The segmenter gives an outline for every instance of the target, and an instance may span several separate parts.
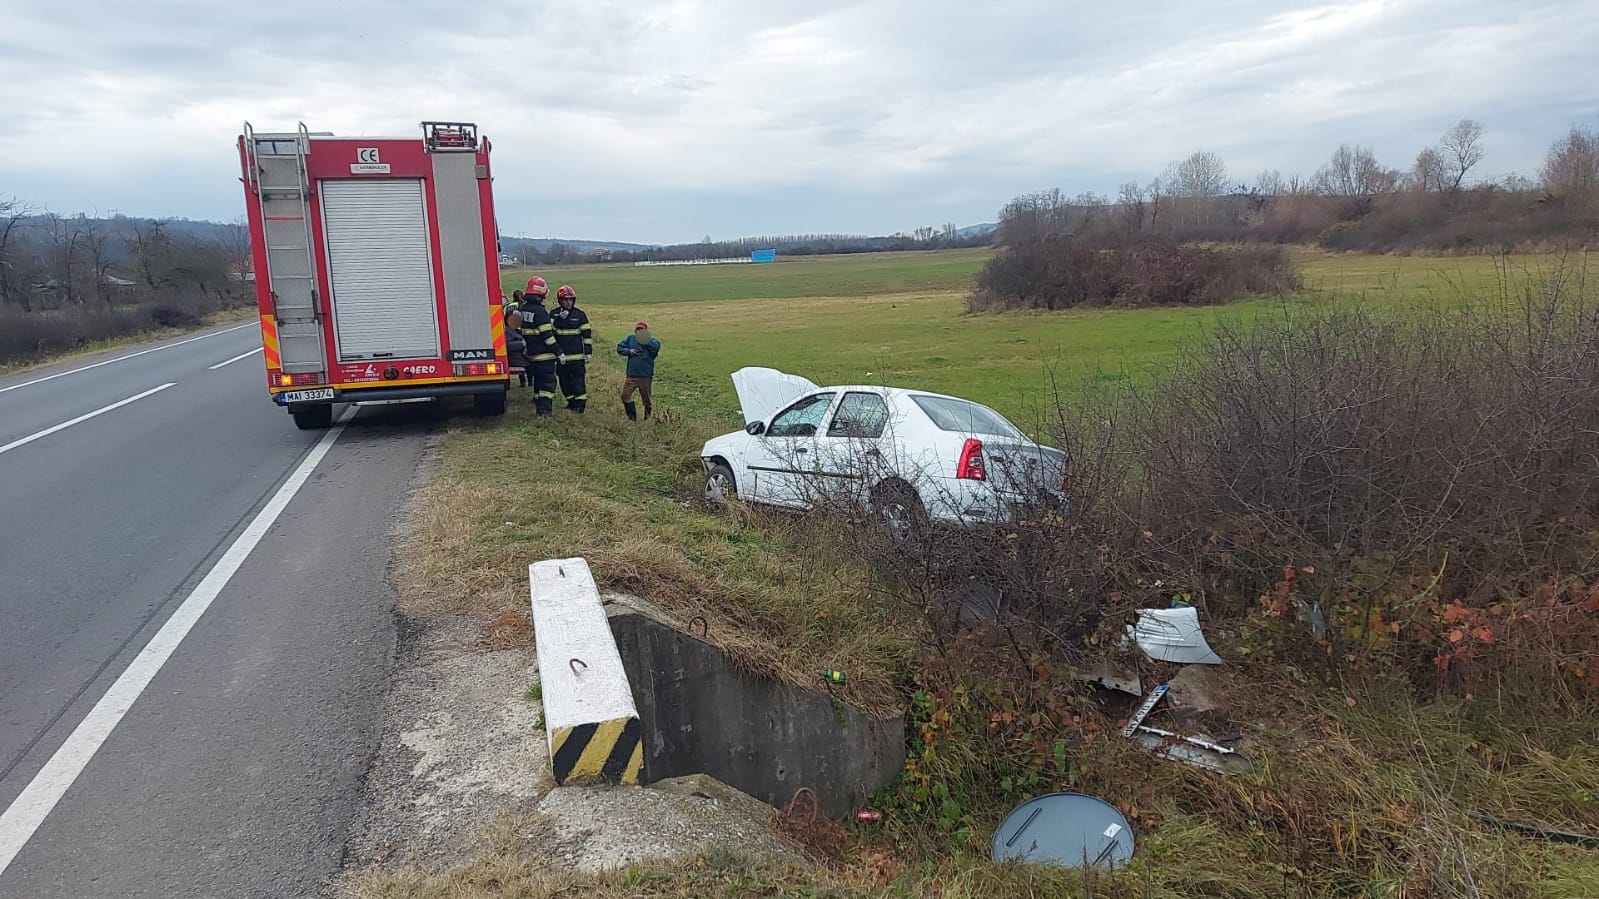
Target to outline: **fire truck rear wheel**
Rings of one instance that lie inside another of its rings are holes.
[[[333,404],[318,404],[291,408],[291,414],[297,427],[302,430],[313,430],[329,428],[332,424],[333,418]]]
[[[480,416],[496,416],[503,415],[507,408],[507,392],[498,392],[491,394],[477,394],[474,398],[475,413]]]

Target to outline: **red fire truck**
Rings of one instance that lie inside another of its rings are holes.
[[[247,206],[268,389],[273,401],[286,408],[301,429],[326,428],[333,422],[333,404],[470,395],[479,415],[503,414],[509,385],[488,143],[471,123],[423,122],[420,138],[343,138],[309,131],[303,123],[295,133],[257,133],[246,123],[238,142]]]

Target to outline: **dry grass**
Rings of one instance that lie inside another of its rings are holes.
[[[450,871],[367,871],[342,886],[348,899],[553,899],[564,897],[591,899],[739,899],[750,896],[844,899],[907,899],[934,895],[946,899],[989,899],[993,897],[1078,896],[1133,899],[1143,895],[1111,883],[1108,890],[1084,890],[1084,881],[1075,873],[1044,868],[979,865],[964,859],[909,868],[879,850],[857,849],[829,869],[812,869],[753,861],[734,850],[713,853],[675,864],[653,864],[588,875],[561,869],[555,861],[551,834],[535,815],[505,818],[485,833],[483,853]]]
[[[591,404],[586,416],[559,413],[553,422],[536,422],[523,395],[502,421],[452,418],[436,477],[413,498],[397,576],[402,614],[413,617],[467,614],[479,621],[494,646],[531,637],[508,623],[527,614],[526,565],[540,559],[581,556],[588,560],[602,589],[637,595],[682,623],[703,615],[710,639],[748,669],[809,685],[820,667],[847,671],[851,678],[843,698],[872,713],[886,713],[898,706],[891,678],[911,654],[916,629],[875,595],[871,572],[849,545],[792,517],[759,513],[719,513],[700,507],[698,446],[720,426],[669,414],[648,423],[628,423],[613,398],[621,380],[612,369],[595,364],[590,373]]]

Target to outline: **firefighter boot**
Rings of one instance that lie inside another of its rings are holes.
[[[650,403],[646,402],[644,406],[644,412],[643,416],[644,420],[650,420],[652,413],[652,406]]]
[[[627,418],[631,421],[637,421],[637,416],[636,405],[631,402],[623,403]]]

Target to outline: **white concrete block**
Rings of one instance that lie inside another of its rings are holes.
[[[547,734],[557,783],[598,778],[637,783],[642,763],[636,708],[621,658],[589,566],[583,558],[540,561],[529,566],[531,604]]]

